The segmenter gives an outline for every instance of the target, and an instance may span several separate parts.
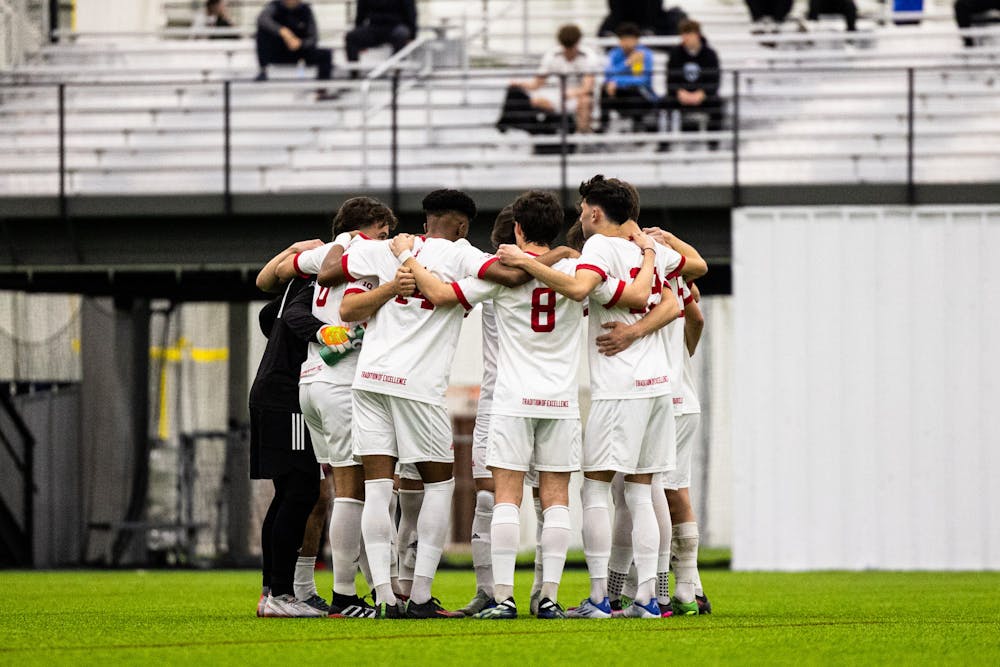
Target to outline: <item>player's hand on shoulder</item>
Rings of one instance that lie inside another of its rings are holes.
[[[524,262],[528,261],[532,258],[514,244],[503,244],[499,246],[496,255],[502,264],[515,267],[522,265]]]
[[[605,323],[601,326],[608,331],[596,338],[596,343],[599,353],[608,356],[612,356],[626,349],[638,338],[632,327],[621,322],[614,321]]]
[[[390,248],[394,255],[398,257],[402,253],[407,250],[412,250],[414,245],[415,237],[410,234],[400,233],[391,239],[390,244]]]
[[[292,244],[290,251],[296,254],[304,252],[324,245],[323,241],[319,239],[298,241]]]
[[[565,246],[559,246],[554,249],[558,254],[558,259],[578,259],[582,254],[573,248],[563,245]]]
[[[651,237],[660,244],[669,246],[673,235],[666,231],[658,227],[651,227],[649,228],[645,228],[641,230]]]
[[[636,231],[630,238],[641,250],[655,249],[655,242],[652,237],[640,231]]]
[[[394,290],[396,295],[402,297],[411,297],[416,290],[416,281],[411,269],[405,266],[401,266],[397,271],[394,280]]]

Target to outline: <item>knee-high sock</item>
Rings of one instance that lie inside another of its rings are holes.
[[[294,574],[293,587],[294,596],[300,600],[306,600],[313,596],[318,594],[315,583],[315,567],[316,557],[303,557],[301,556],[297,558]]]
[[[633,557],[632,540],[632,519],[624,497],[624,476],[617,473],[611,483],[612,498],[614,503],[615,511],[613,522],[612,539],[608,571],[608,596],[610,600],[616,600],[620,598]]]
[[[495,581],[494,590],[495,600],[501,602],[512,596],[513,591],[515,563],[519,544],[520,529],[519,520],[519,508],[511,503],[497,503],[494,508],[491,527],[491,554],[493,574]]]
[[[655,595],[655,587],[659,541],[658,527],[655,513],[653,509],[650,484],[625,482],[625,499],[632,517],[633,528],[632,539],[637,578],[636,602],[647,604]]]
[[[591,600],[599,604],[607,594],[607,573],[612,539],[608,495],[610,483],[584,478],[581,494],[583,509],[582,533],[586,560],[591,581]]]
[[[494,507],[494,495],[491,491],[479,490],[476,495],[476,505],[472,528],[471,548],[476,581],[477,591],[482,591],[492,597],[494,581],[491,559],[491,526]]]
[[[676,583],[675,597],[682,602],[692,602],[695,598],[695,587],[698,578],[697,563],[699,535],[697,523],[693,522],[688,522],[673,526],[673,543],[672,547],[675,555],[674,568]]]
[[[398,492],[394,489],[390,503],[389,510],[392,528],[391,537],[390,577],[394,590],[397,590],[398,582],[398,546],[397,548],[398,534],[396,520],[399,496]],[[362,549],[359,565],[368,580],[367,562],[366,555]]]
[[[532,595],[540,591],[543,583],[543,560],[541,546],[541,533],[543,528],[544,518],[540,498],[534,497],[533,503],[536,519],[536,548],[534,566],[534,576],[531,591]]]
[[[374,590],[374,586],[366,549],[362,538],[359,553],[358,566],[363,575],[369,590]],[[395,552],[390,543],[390,573],[395,559]],[[390,581],[392,580],[390,575]]]
[[[361,551],[361,526],[364,502],[351,498],[336,498],[334,501],[329,530],[334,577],[333,592],[343,595],[352,595],[356,594],[355,579]]]
[[[545,509],[543,524],[540,541],[542,553],[543,569],[543,580],[541,597],[548,598],[554,602],[558,600],[558,589],[565,564],[571,529],[570,516],[568,507],[560,505],[555,505]]]
[[[392,493],[392,479],[377,479],[365,481],[366,498],[362,514],[361,527],[377,597],[379,603],[396,604],[396,599],[391,587],[390,574],[391,542],[391,519],[388,511]]]
[[[401,593],[408,596],[412,585],[417,545],[417,523],[424,496],[424,490],[410,490],[400,489],[399,496],[400,519],[397,536],[398,573],[399,589]]]
[[[672,534],[672,524],[668,505],[662,485],[661,476],[655,475],[651,489],[653,506],[659,529],[659,546],[657,564],[657,570],[656,597],[661,606],[670,602],[669,586],[669,576]]]
[[[451,515],[451,508],[455,482],[453,478],[442,482],[424,484],[424,497],[417,523],[417,548],[411,599],[414,603],[421,604],[431,599],[431,585],[438,566],[446,539]]]

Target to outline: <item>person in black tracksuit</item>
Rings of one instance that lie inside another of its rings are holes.
[[[596,33],[599,37],[615,35],[618,27],[625,23],[632,23],[638,25],[643,35],[672,35],[677,34],[678,22],[687,16],[680,8],[674,7],[666,11],[662,7],[662,0],[608,0],[609,12]]]
[[[256,41],[258,58],[260,69],[257,80],[266,80],[266,68],[268,64],[293,64],[303,60],[308,64],[318,67],[317,79],[326,80],[331,79],[333,66],[331,49],[318,48],[318,29],[313,12],[309,4],[298,0],[271,0],[258,15]]]
[[[838,14],[844,17],[847,31],[855,31],[858,10],[854,0],[809,0],[808,6],[807,19],[813,21],[817,20],[821,14]]]
[[[346,34],[345,45],[348,61],[356,63],[362,50],[388,43],[392,45],[393,53],[397,52],[417,35],[417,14],[415,0],[359,0],[356,13],[356,27]]]
[[[268,341],[249,395],[251,434],[250,475],[252,479],[272,479],[275,492],[263,523],[261,537],[262,555],[263,595],[293,595],[293,580],[298,551],[302,543],[306,523],[320,494],[320,467],[315,457],[309,433],[301,414],[298,386],[300,368],[307,355],[307,344],[325,324],[311,315],[313,284],[297,278],[289,283],[284,293],[263,308],[259,316],[260,327]]]
[[[1000,0],[956,0],[954,4],[954,13],[957,26],[961,29],[973,27],[973,16],[977,14],[985,13],[991,10],[995,10],[1000,11]],[[963,42],[965,46],[970,47],[975,46],[976,42],[974,37],[963,37]]]
[[[684,20],[680,25],[682,43],[670,50],[667,71],[667,94],[664,99],[664,104],[667,110],[680,110],[682,114],[686,111],[698,110],[706,112],[709,117],[707,129],[713,131],[721,130],[722,124],[722,104],[719,91],[721,73],[718,56],[701,34],[699,25],[696,21]],[[712,141],[710,147],[715,148]]]

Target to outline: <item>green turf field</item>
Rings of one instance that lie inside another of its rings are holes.
[[[258,586],[256,573],[227,571],[73,572],[50,573],[0,572],[6,599],[0,611],[0,665],[141,663],[146,664],[394,665],[681,664],[689,663],[878,664],[1000,664],[1000,573],[862,573],[758,574],[706,571],[702,577],[716,612],[711,616],[656,620],[631,619],[540,621],[529,617],[512,621],[441,620],[427,621],[387,621],[335,619],[257,619],[254,615]],[[447,607],[462,606],[474,591],[471,572],[441,572],[435,590]],[[561,595],[564,603],[581,599],[588,591],[585,571],[567,571]],[[525,609],[531,572],[518,571],[517,592]],[[317,575],[321,592],[333,583],[328,571]]]

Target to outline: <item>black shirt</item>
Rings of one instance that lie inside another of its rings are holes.
[[[312,315],[311,308],[314,282],[295,279],[289,283],[285,293],[264,306],[259,315],[259,324],[268,341],[250,392],[249,403],[251,408],[265,408],[300,413],[298,385],[301,366],[307,357],[308,342],[316,340],[315,336],[324,323]]]
[[[316,46],[318,41],[318,29],[312,9],[308,3],[301,3],[294,9],[289,9],[279,0],[273,0],[264,7],[258,18],[258,30],[262,30],[277,36],[282,27],[287,27],[301,40],[303,49],[310,49]]]
[[[416,36],[417,26],[417,17],[415,0],[359,0],[356,15],[356,26],[361,26],[367,24],[378,26],[385,26],[406,25],[410,30],[412,36]]]
[[[713,97],[718,94],[720,78],[720,66],[718,57],[715,51],[709,47],[707,42],[703,37],[701,49],[695,54],[691,54],[681,44],[670,49],[667,70],[667,82],[668,96],[675,97],[678,89],[684,89],[689,91],[704,90],[706,97]]]

